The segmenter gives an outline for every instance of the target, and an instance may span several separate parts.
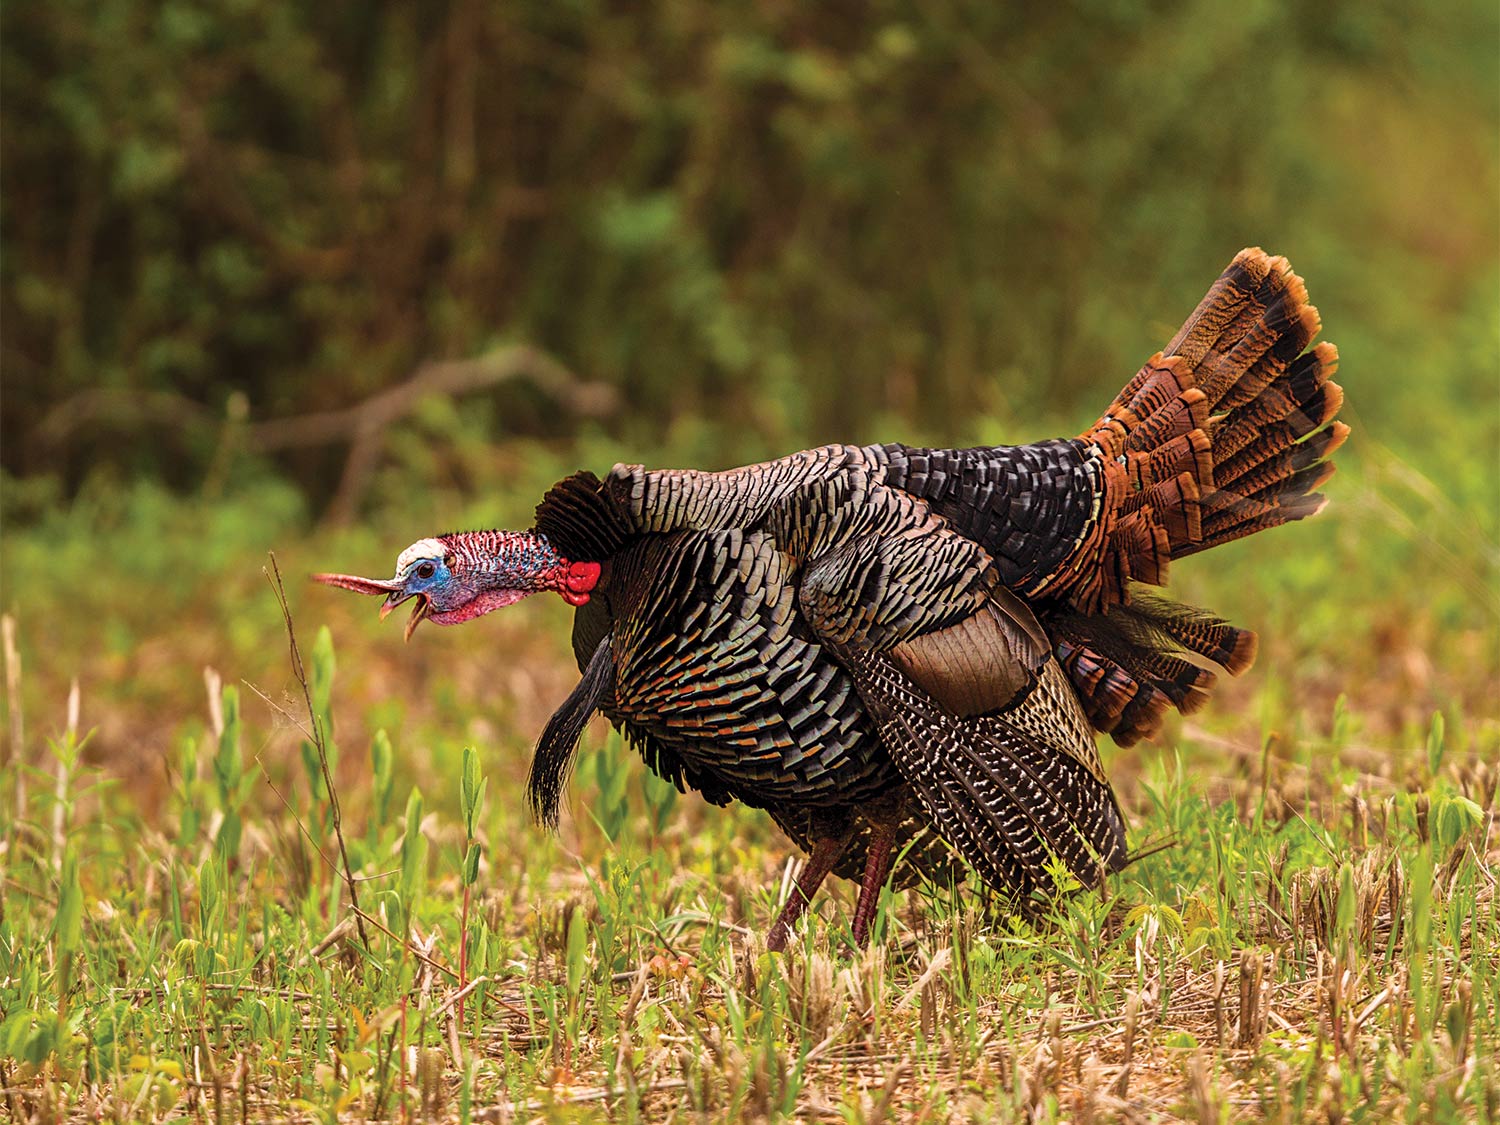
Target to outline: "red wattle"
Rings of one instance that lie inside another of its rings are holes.
[[[577,607],[588,603],[592,592],[598,583],[601,572],[601,564],[594,562],[569,562],[563,561],[550,575],[547,581],[548,587],[554,589],[568,604]]]
[[[601,564],[594,562],[570,562],[564,576],[564,587],[570,593],[586,595],[595,588],[601,573]],[[587,596],[582,600],[587,601]]]

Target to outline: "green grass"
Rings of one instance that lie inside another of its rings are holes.
[[[817,901],[817,920],[784,958],[762,952],[795,851],[759,812],[711,808],[660,783],[599,723],[590,729],[558,836],[532,826],[521,795],[531,741],[575,681],[562,606],[537,597],[461,630],[423,627],[408,646],[368,603],[303,581],[315,569],[381,572],[403,544],[449,526],[525,526],[535,497],[564,472],[626,458],[708,466],[759,453],[703,427],[650,454],[590,436],[558,449],[449,433],[443,469],[403,457],[433,445],[420,419],[403,430],[371,511],[358,529],[314,529],[299,495],[256,462],[227,456],[220,484],[184,498],[149,483],[93,479],[67,504],[44,481],[4,481],[0,571],[21,657],[5,704],[11,737],[0,778],[0,1098],[10,1119],[154,1121],[657,1119],[980,1120],[1476,1120],[1500,1119],[1500,835],[1494,820],[1500,740],[1500,548],[1495,424],[1475,374],[1495,367],[1490,309],[1431,325],[1430,342],[1381,367],[1378,336],[1344,333],[1353,432],[1325,514],[1179,564],[1169,591],[1261,632],[1259,663],[1151,746],[1102,748],[1138,848],[1169,842],[1094,894],[1071,897],[1035,927],[984,913],[971,887],[887,893],[868,953],[849,948],[852,888],[839,883]],[[275,547],[306,659],[307,696],[289,658],[282,612],[261,565]],[[980,419],[987,440],[1019,440],[1078,428],[1080,415],[1023,433]]]
[[[1190,593],[1266,628],[1262,664],[1159,746],[1108,754],[1138,845],[1171,842],[1110,881],[1106,894],[1071,897],[1037,926],[984,914],[971,887],[886,893],[869,952],[850,948],[851,887],[835,887],[788,956],[762,950],[792,850],[760,814],[677,795],[599,726],[589,734],[560,836],[531,826],[520,797],[527,740],[570,683],[554,606],[531,603],[466,630],[428,631],[406,648],[353,612],[370,607],[292,588],[299,620],[327,610],[334,628],[301,628],[309,694],[292,672],[275,597],[258,573],[236,575],[233,627],[175,631],[161,653],[112,652],[107,628],[86,664],[106,703],[93,737],[43,694],[71,641],[54,601],[21,618],[26,717],[48,748],[6,768],[0,966],[0,1084],[12,1119],[153,1121],[789,1118],[858,1121],[899,1119],[1486,1120],[1500,1119],[1500,909],[1496,897],[1496,744],[1484,604],[1463,606],[1462,582],[1431,589],[1424,609],[1396,596],[1351,628],[1365,586],[1297,588],[1296,574],[1327,552],[1370,550],[1369,531],[1337,517],[1275,536],[1318,548],[1295,557],[1251,550],[1183,574]],[[174,559],[195,516],[177,502],[141,493],[96,565],[130,567],[136,550]],[[216,612],[190,580],[120,609],[133,636],[155,615]],[[276,523],[274,491],[231,518],[202,575],[223,574],[246,549],[232,529]],[[323,536],[296,552],[297,564],[375,550],[373,532]],[[1405,623],[1419,640],[1437,629],[1447,646],[1364,653],[1369,637]],[[176,672],[142,720],[118,679],[132,668],[145,680]],[[252,671],[237,685],[194,671],[200,645]],[[1426,656],[1425,687],[1391,707],[1388,675]],[[54,565],[70,567],[67,525],[54,522]],[[360,912],[342,871],[333,795]],[[43,549],[35,540],[10,544],[12,563]],[[1358,656],[1342,660],[1339,608]],[[1482,577],[1485,555],[1453,553]],[[1380,488],[1366,469],[1351,489]]]
[[[660,1120],[1489,1121],[1500,1119],[1500,836],[1495,816],[1500,740],[1500,277],[1495,264],[1493,107],[1492,4],[1399,27],[1382,5],[1252,5],[1090,6],[1089,19],[896,5],[868,26],[783,5],[607,15],[579,5],[467,6],[417,28],[402,5],[351,39],[347,23],[240,4],[211,17],[122,0],[91,21],[72,6],[28,6],[5,43],[16,112],[7,223],[6,460],[32,476],[0,475],[0,607],[16,626],[0,772],[0,1121]],[[723,468],[822,441],[1004,442],[1076,432],[1173,329],[1223,261],[1254,240],[1292,256],[1341,349],[1351,435],[1324,515],[1178,564],[1169,591],[1260,632],[1259,663],[1153,745],[1101,748],[1138,848],[1170,844],[1032,926],[985,914],[971,886],[886,894],[867,953],[850,949],[851,886],[833,885],[787,956],[762,952],[796,853],[760,813],[676,794],[598,723],[589,731],[558,836],[530,824],[522,794],[530,743],[576,681],[560,604],[537,597],[461,630],[381,628],[369,603],[302,581],[318,569],[382,573],[406,542],[453,527],[524,526],[545,487],[568,472],[630,461]],[[513,340],[536,344],[621,393],[608,427],[560,419],[530,392],[429,401],[388,433],[355,528],[316,527],[312,506],[335,489],[337,449],[255,458],[243,423],[355,402],[423,358],[472,358]],[[99,390],[185,394],[208,409],[180,430],[69,416],[70,395]],[[473,154],[473,128],[416,129],[426,103],[573,139],[534,168],[504,136]],[[307,662],[307,694],[291,666],[281,608],[260,568],[275,548]],[[509,63],[476,85],[464,60],[493,40]],[[374,174],[351,209],[345,172]],[[203,84],[204,64],[245,81]],[[223,207],[221,164],[242,197]]]

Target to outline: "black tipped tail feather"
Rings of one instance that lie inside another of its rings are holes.
[[[1258,641],[1253,632],[1232,625],[1210,613],[1138,590],[1132,590],[1130,603],[1114,606],[1106,614],[1085,614],[1063,608],[1048,620],[1056,641],[1056,653],[1073,686],[1094,729],[1111,735],[1123,747],[1154,735],[1171,709],[1190,715],[1207,703],[1218,677],[1208,663],[1236,676],[1253,663]]]
[[[1255,636],[1205,612],[1142,596],[1144,587],[1165,584],[1170,562],[1275,526],[1314,515],[1325,503],[1318,489],[1335,471],[1328,459],[1347,439],[1349,428],[1335,419],[1344,397],[1333,376],[1338,352],[1330,342],[1310,346],[1321,324],[1303,283],[1285,260],[1251,247],[1239,253],[1166,348],[1143,367],[1081,440],[1095,451],[1100,479],[1100,516],[1042,593],[1060,603],[1052,624],[1058,639],[1057,655],[1070,675],[1093,725],[1125,745],[1155,734],[1171,707],[1188,713],[1206,701],[1215,676],[1205,663],[1234,675],[1248,668],[1255,655]]]

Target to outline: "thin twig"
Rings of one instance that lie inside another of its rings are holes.
[[[489,981],[489,976],[481,975],[472,979],[462,988],[447,998],[438,1009],[437,1015],[445,1015],[457,1004],[461,1002],[474,992],[479,986]]]
[[[336,944],[346,938],[350,930],[354,928],[350,918],[345,915],[323,939],[313,946],[310,952],[310,956],[315,959],[321,957],[323,953]]]
[[[726,930],[748,938],[755,936],[755,931],[747,927],[712,917],[705,912],[685,911],[664,920],[663,925],[670,927],[673,938],[679,937],[683,929],[690,924],[698,924],[706,927]],[[627,979],[634,974],[626,974]]]
[[[519,1108],[532,1112],[544,1109],[551,1105],[570,1105],[617,1098],[629,1091],[613,1087],[602,1087],[575,1089],[553,1087],[547,1099],[532,1099]],[[689,1085],[684,1079],[669,1079],[639,1088],[642,1095],[663,1091],[683,1089]]]
[[[328,762],[325,733],[322,729],[313,705],[309,683],[295,635],[293,620],[274,553],[268,552],[270,567],[267,577],[275,592],[282,612],[288,637],[290,660],[294,675],[301,686],[312,730],[312,741],[316,750],[328,795],[333,826],[342,862],[342,871],[357,920],[357,926],[362,944],[368,951],[369,943],[357,897],[357,885],[348,856],[346,844],[342,833],[340,801]]]
[[[403,939],[382,923],[379,919],[360,908],[354,906],[353,911],[359,918],[373,926],[393,940],[403,943],[409,952],[432,968],[457,981],[457,973],[451,968],[438,961],[408,939]]]
[[[15,770],[16,825],[24,822],[27,802],[24,742],[24,728],[20,689],[22,666],[16,643],[15,618],[6,613],[0,620],[0,634],[3,638],[6,690],[9,715],[9,731],[8,752],[2,764],[14,764]]]

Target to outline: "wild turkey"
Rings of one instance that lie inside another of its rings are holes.
[[[419,541],[402,553],[391,581],[326,574],[319,581],[385,598],[381,613],[415,598],[407,635],[424,619],[453,625],[546,589],[576,606],[572,643],[583,678],[541,734],[527,789],[536,817],[551,827],[583,725],[602,710],[659,775],[722,806],[733,798],[763,809],[811,856],[767,941],[779,949],[828,872],[861,882],[852,935],[863,944],[893,857],[906,848],[906,876],[946,872],[955,852],[991,886],[1023,906],[1054,893],[1063,870],[1087,888],[1127,863],[1125,824],[1094,745],[1097,730],[1126,745],[1157,733],[1169,708],[1191,713],[1208,699],[1217,668],[1236,675],[1252,663],[1256,636],[1214,616],[1144,592],[1165,582],[1170,561],[1318,511],[1330,454],[1345,440],[1332,344],[1309,348],[1320,320],[1286,261],[1249,248],[1236,257],[1165,350],[1149,361],[1083,436],[1021,446],[956,449],[831,445],[727,472],[657,471],[618,464],[603,481],[584,471],[557,483],[540,503],[533,531],[457,533]]]

